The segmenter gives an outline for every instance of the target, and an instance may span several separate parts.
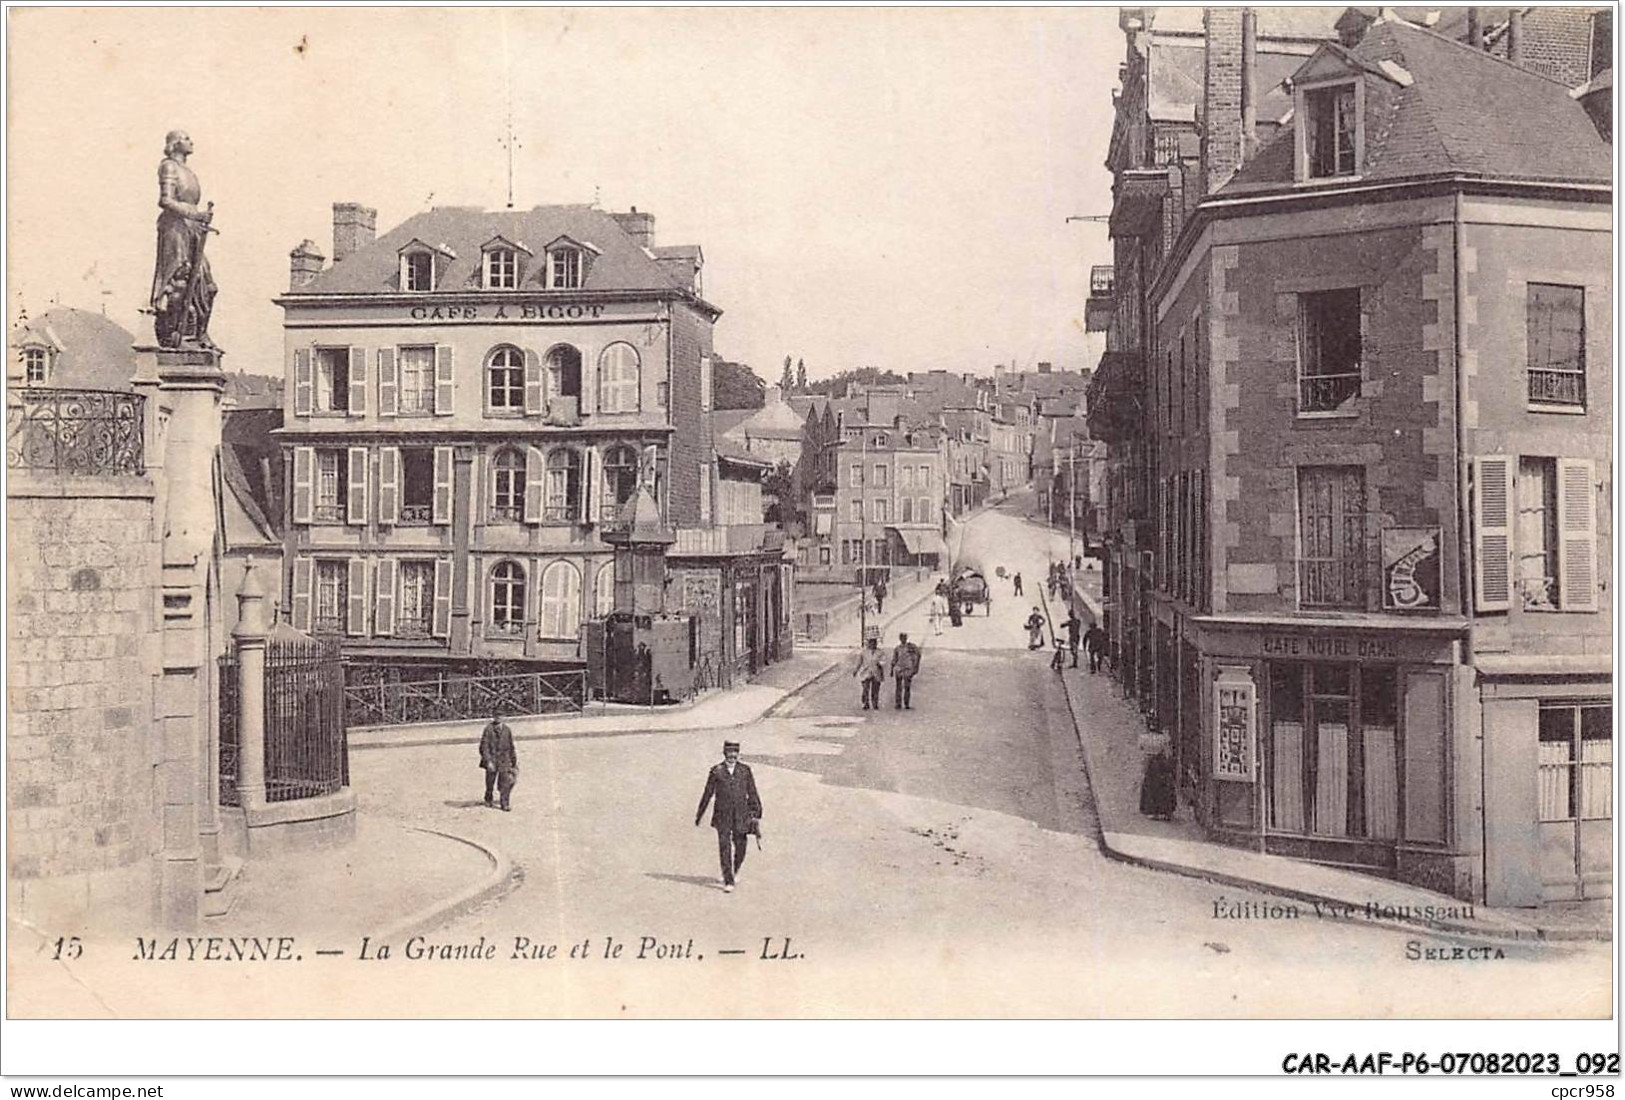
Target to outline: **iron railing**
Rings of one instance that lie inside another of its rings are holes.
[[[1585,406],[1585,371],[1542,369],[1530,368],[1528,372],[1528,398],[1530,402],[1542,404]]]
[[[1364,609],[1366,602],[1366,575],[1365,562],[1358,558],[1331,558],[1327,559],[1301,559],[1299,563],[1300,579],[1300,605],[1306,607],[1349,608]]]
[[[30,388],[11,392],[7,410],[7,466],[69,474],[144,474],[144,395],[119,391],[43,388]]]
[[[400,506],[397,525],[429,525],[433,519],[433,509],[432,504],[404,504]]]
[[[338,644],[316,640],[269,641],[265,656],[264,761],[267,802],[284,802],[330,794],[349,784],[344,705],[344,674]],[[220,800],[222,805],[237,805],[241,733],[237,720],[240,667],[234,654],[220,658]]]
[[[1361,386],[1361,374],[1357,371],[1351,373],[1307,375],[1300,378],[1300,412],[1329,412],[1338,410],[1348,401],[1359,395]]]
[[[345,717],[350,726],[390,725],[483,718],[581,712],[586,702],[586,670],[553,672],[535,672],[480,676],[449,674],[433,680],[355,684],[344,687]]]

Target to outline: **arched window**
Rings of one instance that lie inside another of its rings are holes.
[[[492,520],[519,521],[523,519],[523,511],[526,470],[524,456],[515,448],[503,448],[494,455],[492,461],[492,490],[490,516]]]
[[[547,394],[549,401],[557,397],[579,397],[581,392],[582,357],[579,350],[569,345],[561,344],[550,349],[545,357]]]
[[[600,566],[597,572],[594,587],[594,613],[596,618],[605,618],[614,611],[614,561],[609,561]]]
[[[505,560],[497,564],[492,570],[490,590],[490,627],[495,632],[505,634],[522,634],[525,614],[525,583],[523,567],[517,561]]]
[[[579,634],[580,620],[581,574],[570,561],[558,560],[549,565],[543,572],[541,586],[542,598],[541,603],[540,632],[541,638],[576,640]]]
[[[524,360],[523,353],[511,346],[500,346],[490,354],[487,367],[488,402],[490,409],[523,411]]]
[[[601,353],[599,359],[599,389],[598,406],[601,413],[636,412],[640,406],[640,361],[636,349],[624,342],[610,344]]]
[[[563,447],[552,450],[547,459],[546,472],[545,517],[548,521],[557,522],[579,521],[581,517],[582,485],[582,457],[579,452]]]
[[[602,464],[603,480],[603,511],[608,518],[617,518],[619,508],[632,500],[637,491],[639,475],[639,456],[635,449],[627,445],[615,445],[605,451]]]

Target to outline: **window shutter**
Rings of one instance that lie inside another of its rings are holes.
[[[294,415],[299,416],[308,416],[312,413],[313,389],[313,372],[310,347],[294,349]]]
[[[314,449],[307,446],[295,446],[293,450],[293,473],[292,522],[296,524],[310,524],[313,520],[314,476]]]
[[[524,389],[523,394],[525,415],[540,415],[544,412],[543,373],[540,357],[532,350],[527,348],[524,352]]]
[[[365,349],[353,346],[348,349],[349,363],[349,380],[348,413],[353,414],[364,414],[366,410],[367,378]]]
[[[601,475],[601,463],[598,453],[595,449],[589,448],[585,452],[583,460],[583,521],[589,524],[597,522],[599,515],[599,482]]]
[[[1558,459],[1557,496],[1559,552],[1559,605],[1562,610],[1593,611],[1597,609],[1595,498],[1592,461],[1584,459]]]
[[[350,447],[348,451],[347,471],[348,481],[348,491],[346,519],[348,525],[363,525],[367,524],[368,500],[368,450],[364,447]]]
[[[400,453],[397,447],[383,447],[379,450],[377,519],[380,525],[392,525],[398,522],[399,514],[400,470]]]
[[[351,636],[361,636],[366,634],[367,589],[366,584],[366,559],[359,557],[351,557],[348,564],[347,633]]]
[[[714,404],[713,389],[713,372],[712,361],[709,356],[702,356],[700,360],[700,386],[701,408],[708,411],[712,409]]]
[[[448,559],[438,559],[435,564],[432,628],[431,632],[434,637],[444,638],[449,635],[452,593],[452,562]]]
[[[530,524],[541,523],[543,508],[545,473],[545,464],[543,454],[538,447],[527,447],[525,461],[525,488],[523,506],[523,521]]]
[[[434,448],[434,491],[432,505],[432,520],[435,525],[447,525],[451,524],[453,488],[453,451],[451,447],[442,446]]]
[[[1479,611],[1509,610],[1511,602],[1511,456],[1483,456],[1475,460],[1474,511],[1475,604]]]
[[[446,345],[437,345],[435,349],[435,386],[434,409],[436,415],[453,415],[454,384],[453,379],[453,349]]]
[[[399,379],[395,348],[379,348],[378,353],[378,415],[394,417],[398,414]]]
[[[313,563],[308,556],[297,556],[293,564],[292,599],[292,624],[295,629],[308,632],[311,624],[311,610]]]
[[[393,559],[383,558],[376,561],[375,572],[374,632],[377,636],[391,636],[394,632],[396,580],[396,563]]]

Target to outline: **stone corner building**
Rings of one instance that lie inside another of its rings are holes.
[[[1115,274],[1107,352],[1091,388],[1091,427],[1112,445],[1107,622],[1123,683],[1173,741],[1183,795],[1215,838],[1403,879],[1497,906],[1611,893],[1612,831],[1611,637],[1612,200],[1609,122],[1545,60],[1552,48],[1512,16],[1505,57],[1377,9],[1125,10],[1122,21],[1129,47],[1113,142]]]

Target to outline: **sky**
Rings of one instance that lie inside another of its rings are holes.
[[[1011,9],[108,9],[9,11],[8,324],[58,303],[104,312],[138,333],[151,282],[158,168],[166,130],[187,129],[197,146],[191,163],[217,213],[208,252],[220,290],[211,331],[231,370],[281,374],[281,310],[270,300],[287,288],[289,250],[308,237],[331,255],[331,203],[352,200],[377,208],[380,234],[431,204],[500,207],[506,202],[508,107],[516,135],[515,206],[584,202],[654,213],[657,244],[701,244],[706,297],[725,312],[716,327],[716,354],[749,363],[771,382],[787,354],[804,359],[814,379],[854,366],[988,372],[994,363],[1091,368],[1104,345],[1082,329],[1089,265],[1111,262],[1105,225],[1065,219],[1109,211],[1111,178],[1102,165],[1111,126],[1111,91],[1124,47],[1114,8]]]

